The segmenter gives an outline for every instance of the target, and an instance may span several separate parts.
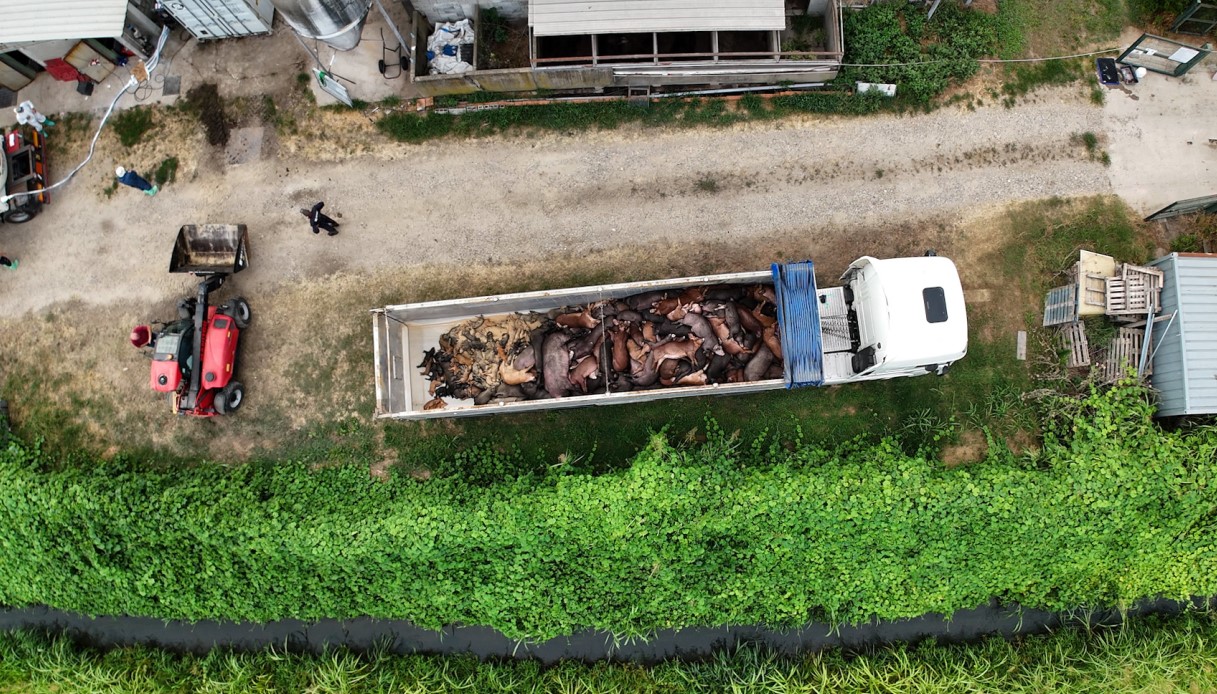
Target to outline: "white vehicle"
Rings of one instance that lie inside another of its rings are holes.
[[[668,398],[744,393],[804,386],[819,386],[931,374],[941,375],[967,352],[967,321],[962,287],[955,264],[947,258],[929,256],[892,259],[859,258],[841,277],[842,287],[816,288],[812,262],[775,264],[770,272],[733,273],[396,305],[373,310],[377,417],[413,420],[625,403]],[[597,394],[477,404],[471,399],[445,401],[440,408],[423,409],[433,398],[425,374],[416,366],[447,331],[468,319],[529,312],[546,313],[565,307],[618,299],[661,290],[677,292],[689,287],[757,284],[772,287],[781,339],[782,377],[750,381],[615,391],[610,387]]]

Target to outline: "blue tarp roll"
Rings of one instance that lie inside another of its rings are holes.
[[[787,388],[823,385],[823,350],[821,337],[819,307],[813,264],[810,260],[802,262],[772,265],[783,359],[784,376]]]

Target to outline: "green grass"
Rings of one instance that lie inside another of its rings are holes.
[[[1102,48],[1114,47],[1121,31],[1128,21],[1129,14],[1125,0],[1003,0],[999,3],[1000,15],[1008,15],[1021,26],[1026,48],[1024,53],[1002,54],[1003,58],[1059,56],[1075,53],[1097,45]]]
[[[725,102],[717,100],[664,100],[642,107],[623,102],[601,102],[585,104],[559,103],[545,105],[517,106],[459,114],[437,113],[420,114],[404,112],[391,113],[378,120],[377,127],[389,137],[405,142],[421,142],[444,137],[478,137],[510,132],[546,131],[575,132],[588,129],[613,130],[628,125],[676,127],[727,126],[748,120],[776,118],[798,113],[872,113],[883,107],[882,97],[875,95],[856,96],[832,92],[806,94],[770,99],[767,104],[755,97],[749,109],[729,109]]]
[[[719,652],[704,662],[668,662],[649,667],[630,664],[564,662],[548,669],[532,661],[480,662],[471,657],[396,655],[379,650],[364,654],[336,648],[321,656],[275,651],[236,654],[219,648],[204,656],[133,647],[102,651],[75,645],[70,639],[22,632],[0,634],[0,690],[91,694],[102,691],[148,694],[191,691],[238,694],[320,692],[437,694],[443,692],[551,692],[667,694],[703,693],[772,694],[780,692],[916,692],[920,694],[971,692],[1090,694],[1097,692],[1208,692],[1217,689],[1217,627],[1210,615],[1188,615],[1180,617],[1135,619],[1116,629],[1072,630],[1008,640],[991,638],[967,645],[890,646],[860,654],[831,651],[799,656],[780,656],[755,647]]]
[[[902,449],[891,439],[829,447],[808,443],[804,435],[737,437],[705,422],[706,443],[685,449],[658,435],[623,469],[594,476],[554,462],[544,474],[504,480],[500,470],[521,467],[512,454],[486,445],[453,455],[459,473],[422,482],[400,474],[385,482],[370,479],[365,458],[318,466],[280,461],[239,467],[151,465],[123,459],[65,462],[14,443],[0,456],[0,567],[0,605],[43,604],[84,613],[248,620],[367,616],[407,619],[432,630],[453,623],[487,625],[519,638],[548,638],[588,627],[636,637],[661,628],[724,624],[800,625],[808,621],[851,622],[953,612],[994,598],[1052,611],[1092,605],[1125,605],[1147,596],[1217,595],[1217,569],[1207,482],[1216,472],[1217,429],[1161,432],[1140,389],[1124,386],[1108,392],[1048,401],[1043,452],[1015,457],[989,429],[986,461],[954,470]]]
[[[154,172],[153,176],[155,185],[159,187],[163,187],[168,183],[172,183],[176,181],[176,174],[178,169],[179,161],[176,157],[168,157],[159,164]]]
[[[142,141],[144,137],[155,125],[152,107],[135,107],[118,112],[112,119],[112,126],[119,139],[120,143],[125,147],[130,148]]]
[[[1129,8],[1129,14],[1134,22],[1144,25],[1156,25],[1168,27],[1172,24],[1177,15],[1181,12],[1190,4],[1190,0],[1127,0]]]
[[[1006,70],[1007,78],[1002,87],[1003,103],[1008,107],[1013,107],[1019,98],[1040,87],[1068,85],[1087,78],[1094,79],[1092,73],[1093,62],[1088,63],[1084,60],[1056,60],[1034,63],[1016,64]]]

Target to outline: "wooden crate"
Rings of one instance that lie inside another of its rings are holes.
[[[1163,273],[1159,269],[1132,265],[1126,263],[1121,265],[1116,276],[1106,279],[1106,314],[1121,320],[1133,320],[1145,317],[1160,310],[1160,297],[1163,284]]]
[[[1083,323],[1080,321],[1060,327],[1060,337],[1062,345],[1067,352],[1067,366],[1071,368],[1090,366],[1091,361],[1088,342]]]

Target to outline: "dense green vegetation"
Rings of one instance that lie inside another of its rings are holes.
[[[965,9],[954,3],[943,3],[931,21],[927,20],[925,8],[907,3],[884,2],[871,5],[864,10],[846,13],[844,27],[846,53],[844,63],[867,65],[897,65],[893,67],[846,67],[837,80],[845,86],[860,81],[899,84],[900,99],[917,104],[927,104],[945,90],[952,80],[962,80],[972,76],[979,67],[978,58],[996,53],[998,46],[997,22],[994,15]]]
[[[565,662],[549,669],[530,661],[479,664],[475,659],[352,653],[340,649],[318,657],[278,652],[236,653],[216,650],[205,656],[177,655],[149,648],[128,648],[103,652],[77,647],[64,637],[52,639],[29,633],[0,633],[0,690],[51,691],[67,694],[105,691],[144,694],[187,691],[248,693],[255,692],[478,692],[555,692],[671,694],[699,692],[776,693],[853,691],[938,693],[983,692],[1022,694],[1122,691],[1168,692],[1209,692],[1217,688],[1217,624],[1210,615],[1191,615],[1167,619],[1137,619],[1116,630],[1070,631],[1006,641],[996,637],[971,645],[896,647],[878,649],[861,657],[832,652],[787,658],[753,648],[720,653],[707,662],[687,663],[669,662],[653,667],[625,664]]]
[[[627,469],[596,476],[554,468],[543,474],[479,483],[462,475],[418,481],[402,474],[386,483],[369,479],[366,464],[206,466],[153,470],[118,459],[61,467],[35,448],[12,443],[0,458],[0,605],[44,604],[89,613],[252,620],[369,616],[406,618],[430,629],[453,623],[490,625],[514,637],[544,638],[587,626],[635,636],[663,627],[724,624],[798,625],[812,619],[834,622],[905,617],[972,607],[993,598],[1051,610],[1126,603],[1144,597],[1217,594],[1217,547],[1211,529],[1217,431],[1163,432],[1150,420],[1152,408],[1139,388],[1125,386],[1081,398],[1052,400],[1042,453],[1017,458],[995,439],[983,464],[949,470],[922,456],[906,454],[891,440],[827,450],[795,439],[792,450],[762,437],[743,442],[715,430],[703,446],[681,450],[657,434]],[[459,467],[473,471],[513,466],[509,455],[484,446],[458,454]]]

